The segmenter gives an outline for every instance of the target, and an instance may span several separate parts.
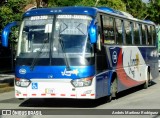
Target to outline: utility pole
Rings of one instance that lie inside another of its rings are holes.
[[[98,3],[100,0],[96,0],[95,7],[96,7]]]

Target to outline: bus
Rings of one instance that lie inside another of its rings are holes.
[[[158,77],[158,52],[156,30],[155,24],[151,21],[146,20],[146,21],[137,19],[124,14],[122,12],[106,7],[78,7],[80,6],[70,7],[40,8],[30,10],[24,13],[22,21],[20,24],[19,36],[17,48],[15,70],[15,98],[62,98],[85,99],[96,99],[104,97],[111,100],[120,92],[139,85],[144,85],[142,86],[147,89],[152,80]],[[10,32],[9,27],[5,27],[2,33],[3,37],[2,42],[4,47],[8,45],[8,33]],[[13,22],[14,26],[17,24]]]

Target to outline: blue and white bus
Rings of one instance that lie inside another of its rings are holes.
[[[117,93],[135,86],[142,85],[147,88],[152,79],[158,78],[158,64],[157,41],[155,24],[153,22],[140,20],[126,15],[119,11],[105,7],[91,8],[93,7],[59,7],[55,8],[43,8],[30,10],[24,13],[20,27],[16,58],[15,79],[15,98],[64,98],[87,99],[96,99],[107,96],[111,99],[116,96]],[[11,25],[3,30],[3,45],[8,46],[8,35]],[[16,25],[14,22],[12,26]]]

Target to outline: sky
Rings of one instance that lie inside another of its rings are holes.
[[[142,0],[143,2],[148,3],[150,1],[148,0]]]

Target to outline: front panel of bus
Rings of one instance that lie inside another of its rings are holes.
[[[43,16],[39,16],[25,17],[21,25],[19,37],[17,54],[16,61],[15,95],[17,98],[32,97],[54,97],[77,98],[86,97],[91,98],[95,98],[94,94],[93,77],[95,73],[94,60],[94,52],[93,45],[90,43],[88,35],[88,29],[92,19],[91,17],[83,15],[47,15]]]

